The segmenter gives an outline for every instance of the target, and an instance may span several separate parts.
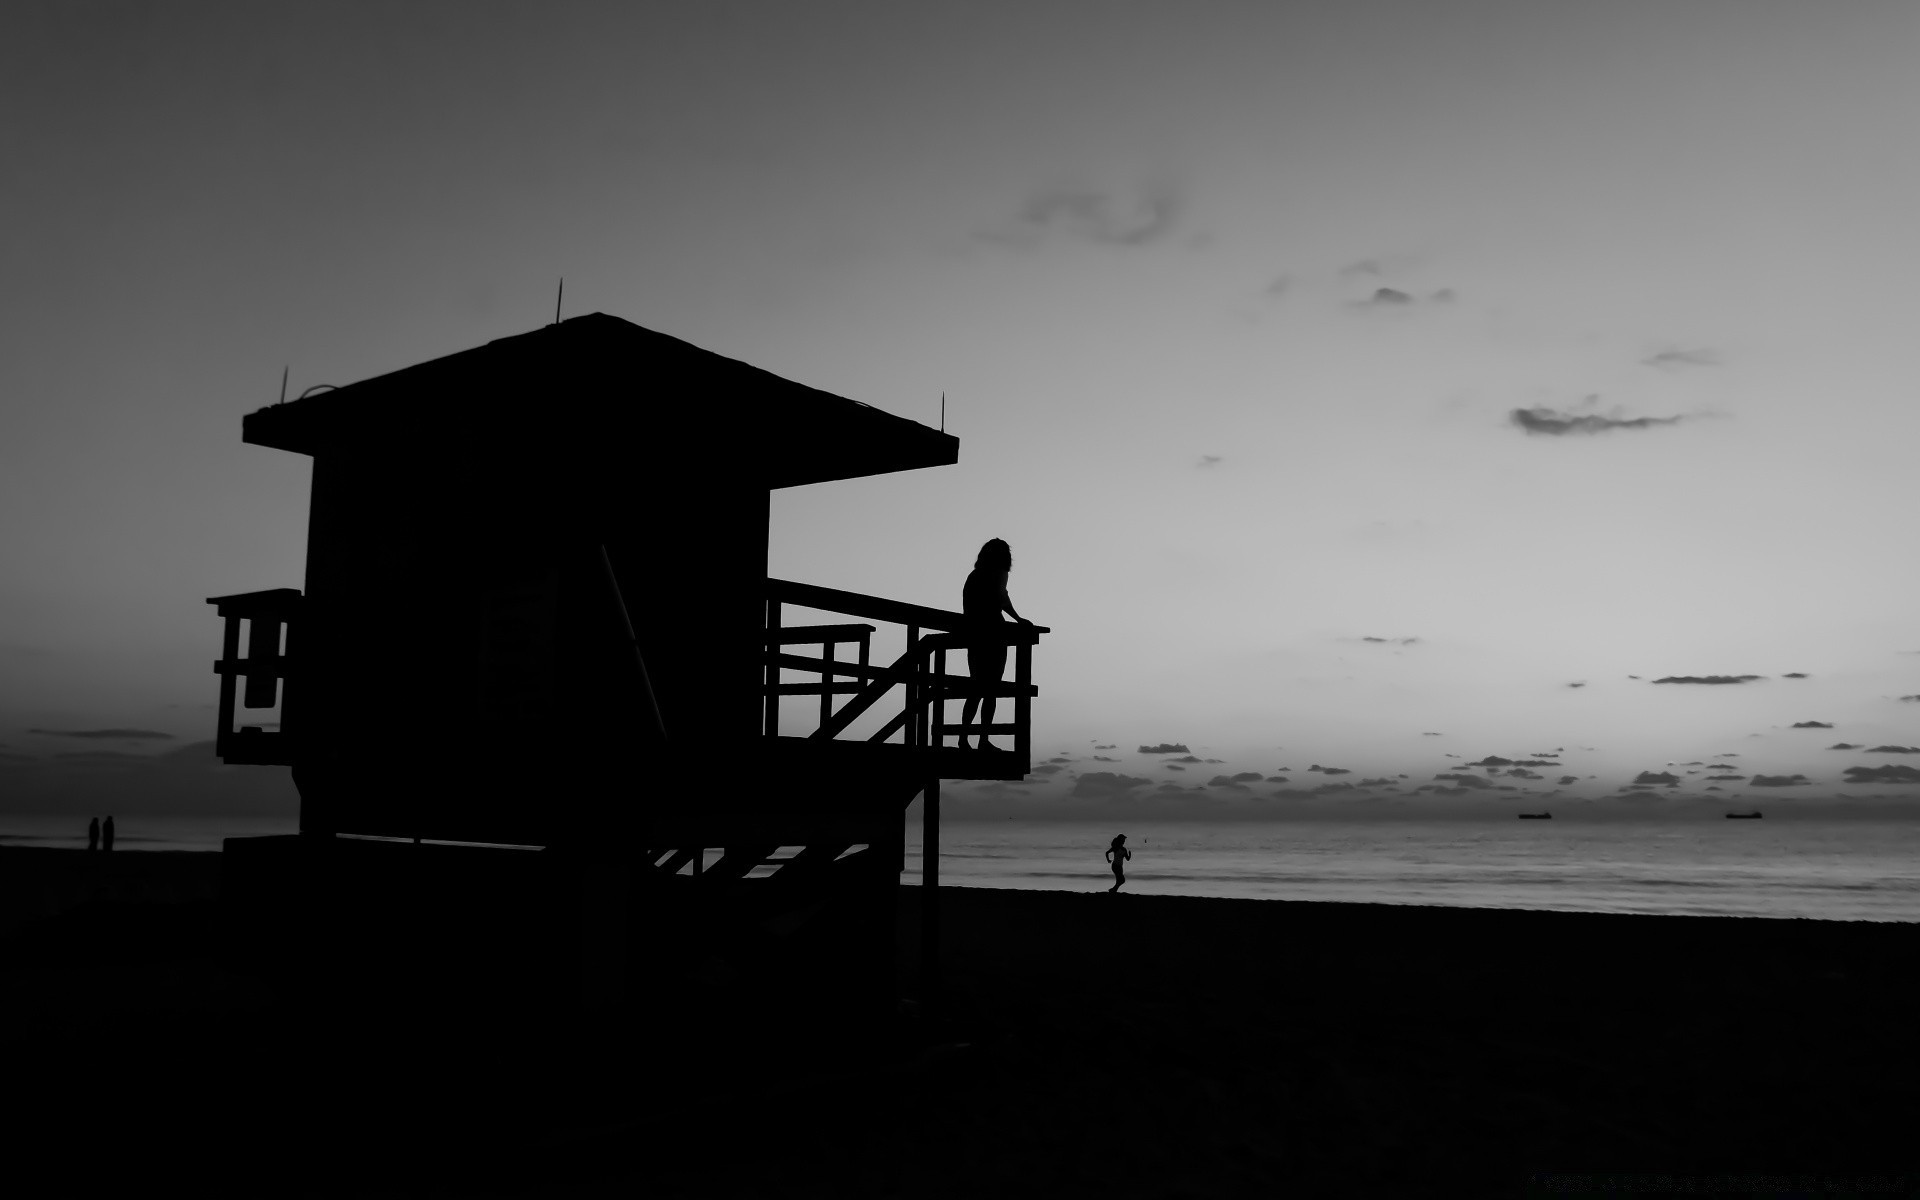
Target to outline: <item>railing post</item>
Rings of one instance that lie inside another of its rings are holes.
[[[947,701],[946,687],[947,667],[947,653],[944,645],[936,652],[932,702],[930,708],[930,720],[931,746],[935,749],[944,748],[945,705]]]
[[[1016,683],[1018,690],[1016,695],[1015,712],[1016,731],[1015,736],[1015,752],[1020,762],[1031,763],[1030,734],[1030,685],[1032,646],[1032,636],[1028,635],[1016,648]]]
[[[766,632],[765,638],[766,650],[765,672],[764,735],[770,738],[778,735],[779,697],[777,689],[780,679],[781,668],[776,659],[782,648],[779,638],[781,616],[781,601],[769,598],[767,605]]]
[[[923,786],[923,879],[921,897],[921,1003],[929,1009],[936,1003],[940,980],[939,844],[940,824],[940,788],[938,777],[928,777]]]
[[[224,754],[233,730],[236,682],[233,672],[237,667],[240,617],[236,614],[222,614],[225,623],[222,646],[222,672],[220,680],[216,754]]]
[[[822,645],[822,656],[824,663],[821,674],[821,681],[823,688],[820,699],[820,726],[824,728],[828,723],[831,716],[832,688],[835,678],[832,668],[835,660],[835,643],[828,641]]]
[[[905,690],[909,716],[906,731],[908,745],[915,747],[925,746],[924,714],[921,703],[922,682],[921,655],[919,651],[919,626],[910,624],[907,628],[907,650],[909,658],[909,676]]]

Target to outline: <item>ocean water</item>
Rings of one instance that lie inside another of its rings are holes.
[[[1124,890],[1132,893],[1607,912],[1920,922],[1920,821],[1780,820],[1519,821],[1300,820],[1224,823],[1145,822],[1111,828],[1084,823],[946,823],[941,830],[941,884],[1064,891],[1104,891],[1114,882],[1103,855],[1113,834],[1125,831],[1133,853]],[[907,882],[921,880],[921,845],[917,820],[911,827]]]
[[[115,814],[115,850],[218,851],[224,838],[297,833],[297,817],[273,818],[154,816]],[[56,847],[85,849],[87,842],[87,817],[0,814],[0,845]]]
[[[1143,822],[1110,828],[1089,823],[947,822],[941,836],[941,882],[950,885],[1062,891],[1105,891],[1113,881],[1102,855],[1113,833],[1125,831],[1133,854],[1125,890],[1129,893],[1637,913],[1920,922],[1920,821],[1854,819],[1581,821],[1453,820],[1298,820],[1220,823]],[[293,818],[266,819],[116,816],[116,850],[218,850],[223,837],[294,833]],[[85,847],[85,821],[65,817],[0,816],[0,844]],[[923,857],[917,809],[909,819],[906,883],[919,884]]]

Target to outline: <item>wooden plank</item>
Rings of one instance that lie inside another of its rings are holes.
[[[782,627],[777,635],[768,635],[765,639],[765,645],[808,645],[835,642],[857,642],[875,632],[876,626],[865,624],[830,624],[824,625]]]
[[[856,695],[865,689],[862,685],[854,684],[782,684],[773,690],[779,695],[819,695],[823,696],[840,695]]]
[[[890,667],[878,669],[885,672],[885,677],[874,681],[852,699],[810,736],[815,739],[825,740],[834,738],[868,710],[888,691],[895,685],[899,677],[906,676],[916,653],[912,647]]]
[[[694,856],[699,852],[699,848],[685,848],[675,852],[663,863],[658,864],[654,869],[662,874],[671,875],[676,874],[693,860]]]
[[[764,661],[773,666],[853,678],[886,679],[896,682],[905,682],[911,674],[899,668],[898,663],[893,667],[863,667],[858,664],[791,654],[765,654]]]
[[[883,743],[905,727],[911,715],[910,711],[903,708],[876,733],[870,736],[867,740],[874,743]]]
[[[769,578],[767,582],[767,594],[773,600],[825,611],[936,629],[951,630],[966,628],[969,623],[963,614],[828,588]]]
[[[925,640],[929,650],[964,650],[974,645],[992,641],[1002,641],[1009,646],[1036,645],[1040,635],[1051,632],[1050,628],[1003,622],[992,631],[975,627],[964,631],[930,635]]]
[[[703,875],[703,881],[718,882],[743,878],[773,855],[782,843],[776,842],[758,842],[751,844],[726,846],[718,861],[707,867]]]
[[[227,676],[272,675],[279,678],[284,678],[291,674],[293,660],[290,656],[282,655],[271,661],[258,661],[241,658],[224,658],[213,663],[213,672],[217,675]]]
[[[993,696],[999,698],[1018,698],[1024,695],[1030,697],[1037,696],[1037,687],[1029,683],[1023,691],[1019,683],[1009,682],[980,685],[965,677],[947,676],[933,681],[939,685],[936,695],[946,698],[957,698],[971,696]]]

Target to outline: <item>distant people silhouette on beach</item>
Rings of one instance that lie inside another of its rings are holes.
[[[102,831],[100,819],[96,816],[90,820],[88,828],[88,851],[98,851],[100,844]]]
[[[1118,891],[1125,881],[1124,866],[1125,861],[1131,858],[1131,852],[1125,845],[1126,835],[1122,834],[1114,838],[1106,854],[1106,859],[1111,865],[1116,881],[1109,890],[1110,893]]]
[[[101,827],[101,850],[110,852],[113,848],[115,837],[115,829],[114,818],[109,814]]]
[[[1009,544],[1000,538],[984,542],[963,588],[963,614],[973,630],[1002,625],[1001,612],[1010,613],[1021,626],[1033,624],[1015,611],[1007,594],[1007,582],[1012,563]],[[1007,655],[1007,644],[996,634],[993,639],[969,643],[967,651],[971,678],[976,687],[993,687],[1001,682]],[[996,709],[996,696],[971,695],[964,701],[959,748],[968,749],[968,729],[978,711],[982,715],[979,750],[997,750],[988,740]]]

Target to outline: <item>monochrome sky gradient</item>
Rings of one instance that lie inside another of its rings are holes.
[[[301,585],[307,460],[241,444],[243,413],[291,391],[349,382],[550,321],[564,276],[567,314],[606,311],[814,386],[947,428],[962,439],[959,466],[775,494],[772,572],[783,577],[953,608],[974,551],[987,537],[1011,541],[1019,609],[1054,630],[1038,656],[1044,748],[1069,751],[1030,791],[1066,793],[1093,770],[1204,787],[1211,776],[1335,764],[1403,788],[1487,756],[1566,747],[1565,769],[1604,797],[1645,771],[1736,752],[1751,774],[1809,777],[1766,794],[1892,794],[1888,784],[1847,785],[1844,768],[1915,760],[1830,749],[1920,744],[1920,622],[1912,531],[1920,443],[1920,16],[1909,4],[1850,2],[20,6],[0,46],[0,761],[51,771],[52,753],[105,748],[154,755],[210,736],[217,623],[201,599],[225,592]],[[1200,779],[1134,747],[1168,740],[1221,762]],[[60,733],[143,730],[172,737],[83,743]],[[1761,676],[1738,684],[1654,683],[1665,676]]]

